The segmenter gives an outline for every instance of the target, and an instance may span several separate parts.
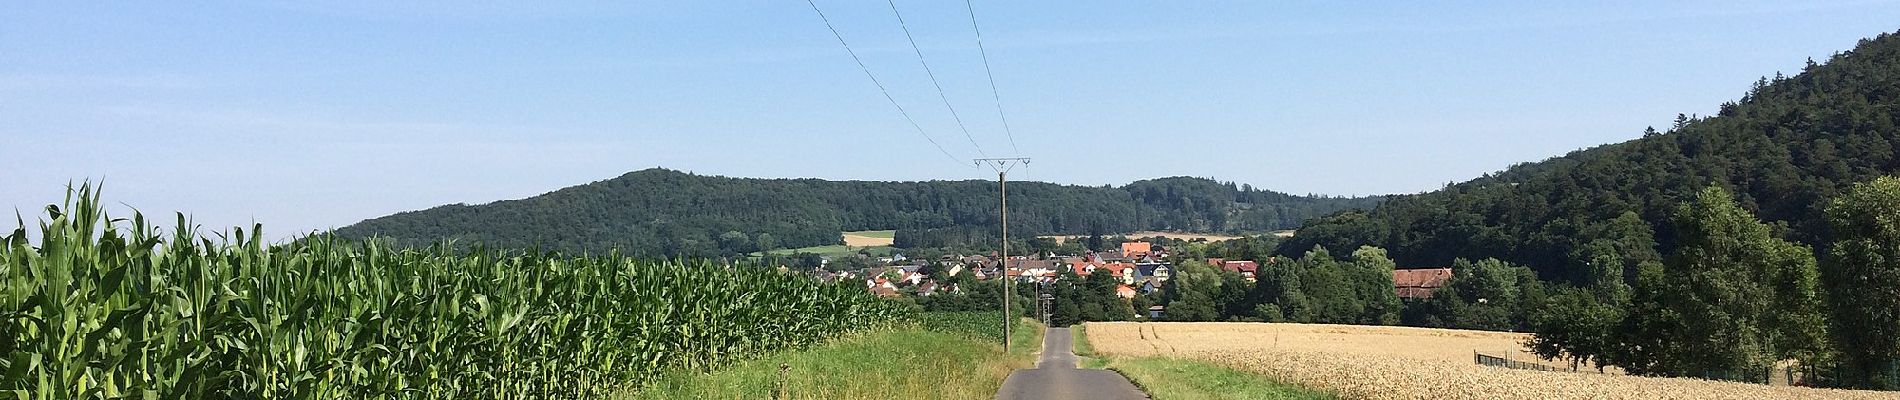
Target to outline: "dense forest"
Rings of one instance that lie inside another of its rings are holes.
[[[1736,194],[1741,206],[1772,224],[1778,235],[1811,246],[1823,246],[1831,237],[1821,212],[1825,200],[1840,195],[1849,185],[1900,171],[1897,97],[1900,93],[1900,41],[1890,34],[1862,41],[1856,49],[1836,54],[1823,65],[1810,61],[1799,75],[1761,78],[1738,101],[1723,104],[1715,117],[1681,115],[1667,131],[1647,130],[1640,139],[1582,150],[1540,162],[1517,165],[1503,171],[1429,193],[1396,197],[1373,210],[1338,213],[1306,223],[1296,238],[1283,244],[1280,254],[1294,257],[1319,244],[1335,250],[1370,245],[1386,248],[1402,267],[1446,266],[1455,258],[1496,258],[1532,267],[1545,279],[1574,282],[1585,280],[1591,246],[1618,242],[1631,229],[1618,223],[1626,212],[1657,233],[1658,251],[1666,253],[1676,247],[1667,222],[1673,209],[1709,186],[1720,186]]]
[[[832,181],[813,179],[753,179],[698,175],[665,169],[649,169],[523,199],[479,205],[454,204],[371,219],[336,230],[345,237],[383,236],[417,244],[449,238],[498,246],[534,246],[562,250],[603,250],[611,248],[631,253],[679,256],[712,256],[770,249],[840,244],[842,231],[898,229],[901,243],[921,246],[927,242],[947,244],[971,240],[973,232],[988,233],[997,223],[997,183],[983,180],[910,182]],[[1205,232],[1239,232],[1289,229],[1310,218],[1347,209],[1373,207],[1382,197],[1348,198],[1291,195],[1202,178],[1174,177],[1135,182],[1121,187],[1060,185],[1040,182],[1010,182],[1011,235],[1118,233],[1139,230],[1175,230]]]
[[[1215,243],[1166,242],[1179,268],[1161,290],[1123,302],[1137,309],[1165,304],[1167,320],[1387,324],[1536,332],[1528,347],[1540,356],[1571,361],[1577,367],[1617,368],[1633,374],[1766,382],[1788,364],[1803,385],[1900,390],[1900,273],[1900,159],[1896,159],[1896,117],[1900,117],[1900,35],[1884,34],[1791,77],[1765,78],[1714,117],[1681,116],[1667,132],[1648,131],[1638,140],[1581,151],[1424,194],[1394,197],[1374,209],[1339,212],[1308,223],[1292,238],[1257,236]],[[1397,267],[1449,266],[1453,276],[1429,298],[1404,301],[1394,298],[1392,271]],[[1071,284],[1077,306],[1057,307],[1055,323],[1143,318],[1118,312],[1086,312],[1116,308],[1108,290]],[[1198,261],[1207,257],[1261,260],[1256,282]]]

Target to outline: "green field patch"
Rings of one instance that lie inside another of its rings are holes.
[[[833,257],[856,255],[861,249],[874,257],[883,257],[892,255],[896,252],[895,248],[888,246],[857,247],[842,245],[826,245],[788,249],[779,249],[768,252],[769,254],[789,256],[798,253],[810,253]],[[761,253],[752,253],[752,256],[759,256]]]
[[[877,238],[894,238],[895,230],[872,230],[870,231],[860,231],[844,232],[843,235]]]

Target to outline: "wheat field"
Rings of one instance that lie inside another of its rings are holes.
[[[1511,351],[1520,360],[1531,358],[1519,349],[1528,334],[1403,327],[1260,323],[1090,323],[1085,331],[1097,354],[1133,357],[1178,357],[1213,362],[1304,386],[1332,391],[1347,399],[1871,399],[1900,399],[1900,393],[1804,388],[1678,378],[1657,378],[1583,372],[1544,372],[1483,366],[1473,363],[1473,350],[1499,356]]]

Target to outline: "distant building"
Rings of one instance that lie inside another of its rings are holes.
[[[1239,273],[1249,282],[1255,281],[1258,268],[1257,262],[1244,260],[1234,261],[1228,261],[1220,259],[1209,259],[1209,264],[1219,266],[1224,270]]]
[[[1453,275],[1451,268],[1425,268],[1423,269],[1401,269],[1393,271],[1393,280],[1396,294],[1403,300],[1411,300],[1428,299],[1432,297],[1434,291],[1445,286]]]
[[[1143,242],[1137,241],[1135,242],[1127,242],[1121,243],[1121,248],[1123,256],[1129,258],[1133,258],[1139,255],[1149,253],[1152,249],[1152,244],[1148,242]]]

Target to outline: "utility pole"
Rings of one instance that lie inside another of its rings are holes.
[[[1007,209],[1006,174],[1017,165],[1030,163],[1030,158],[1022,157],[1012,157],[1010,158],[983,158],[973,159],[974,163],[981,165],[986,164],[998,173],[999,186],[1001,235],[1001,274],[1004,279],[1004,286],[1002,307],[1003,319],[1003,348],[1007,353],[1010,349],[1011,326],[1017,317],[1010,312],[1010,303],[1014,282],[1009,278],[1008,271],[1009,267]]]

